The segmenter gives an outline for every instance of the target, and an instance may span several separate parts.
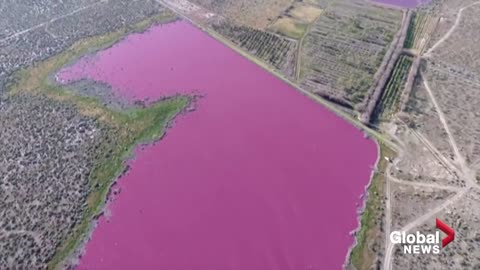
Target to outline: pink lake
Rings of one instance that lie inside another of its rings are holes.
[[[341,269],[354,238],[349,233],[358,227],[357,210],[377,157],[376,144],[353,126],[256,65],[188,23],[181,21],[152,28],[144,33],[131,35],[112,47],[82,60],[60,72],[59,80],[64,82],[87,78],[110,84],[118,94],[131,99],[156,99],[178,93],[202,93],[195,110],[177,118],[162,140],[137,152],[129,173],[117,181],[121,191],[108,206],[112,217],[100,219],[77,269],[107,269],[226,270]]]
[[[375,2],[402,7],[409,8],[414,8],[422,4],[429,2],[431,0],[374,0]]]

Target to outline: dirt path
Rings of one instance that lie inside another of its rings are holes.
[[[461,155],[457,145],[455,141],[448,125],[444,114],[437,102],[435,97],[426,79],[423,78],[423,75],[420,74],[420,78],[423,82],[423,84],[425,87],[438,115],[441,122],[446,132],[449,139],[449,143],[454,151],[457,161],[460,165],[465,165],[464,164],[464,161],[462,156]]]
[[[407,232],[414,228],[419,226],[423,224],[441,211],[448,207],[455,202],[465,195],[469,190],[469,188],[465,188],[455,195],[446,200],[446,201],[432,210],[420,217],[403,227],[398,231],[403,231]],[[393,252],[395,245],[389,241],[387,243],[383,270],[392,270]]]
[[[425,87],[430,97],[445,130],[448,136],[450,145],[454,151],[456,158],[456,160],[460,167],[462,175],[465,180],[468,187],[472,187],[480,188],[476,182],[475,176],[475,172],[470,169],[465,159],[461,154],[458,148],[457,144],[451,131],[448,125],[445,117],[433,94],[433,93],[428,84],[427,80],[424,79],[422,75],[419,76],[423,81]]]
[[[390,172],[392,164],[388,164],[386,171],[386,185],[385,190],[386,194],[385,207],[385,248],[386,246],[387,248],[390,243],[389,238],[391,231],[392,218],[391,220],[391,182],[389,178],[391,174]]]
[[[458,26],[461,20],[463,11],[468,8],[473,6],[476,5],[480,4],[480,1],[478,1],[461,8],[457,14],[455,23],[444,36],[431,47],[424,55],[425,57],[429,57],[430,56],[432,51],[433,51],[438,47],[446,40],[448,39]]]
[[[416,182],[401,180],[397,178],[396,178],[392,175],[387,175],[391,182],[392,182],[404,185],[409,185],[414,187],[425,188],[430,188],[448,190],[457,192],[462,190],[462,188],[451,186],[435,184],[436,183],[424,183]]]
[[[300,80],[301,62],[301,51],[304,39],[308,34],[310,32],[311,28],[318,20],[322,15],[318,15],[310,24],[309,23],[306,30],[304,34],[300,40],[298,41],[297,60],[295,76],[295,78],[300,84]]]
[[[458,179],[458,176],[457,176],[460,171],[460,169],[451,162],[451,160],[444,156],[439,150],[435,148],[431,142],[422,134],[415,130],[410,128],[404,121],[398,118],[395,120],[397,120],[403,124],[408,130],[411,133],[423,144],[434,157],[450,174],[456,176]]]
[[[301,59],[301,51],[304,39],[310,29],[310,25],[309,25],[305,33],[302,37],[298,42],[297,47],[298,45],[297,56],[297,60],[295,74],[295,80],[299,83],[300,83]]]
[[[407,232],[414,228],[423,224],[428,220],[464,196],[472,187],[479,188],[478,184],[475,182],[475,178],[462,155],[461,155],[453,135],[449,128],[444,114],[437,102],[428,83],[420,73],[420,77],[436,110],[443,127],[448,135],[449,143],[454,151],[456,160],[458,164],[459,168],[450,163],[436,148],[427,141],[423,140],[419,137],[424,145],[432,151],[438,154],[437,158],[443,160],[450,169],[459,173],[460,177],[466,181],[466,188],[457,188],[432,184],[419,183],[411,184],[418,187],[430,187],[446,189],[457,191],[456,195],[446,200],[440,205],[422,216],[416,219],[399,230]],[[386,237],[385,241],[386,245],[384,263],[384,270],[392,270],[392,263],[394,255],[393,252],[395,245],[389,241],[389,237],[391,225],[391,208],[390,201],[391,193],[389,181],[405,184],[406,182],[393,177],[387,172],[387,192],[386,221]]]

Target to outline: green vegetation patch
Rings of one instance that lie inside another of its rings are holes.
[[[384,190],[386,179],[386,170],[389,163],[384,157],[391,159],[397,155],[393,150],[383,143],[379,142],[380,151],[379,160],[368,190],[368,196],[363,214],[361,215],[360,228],[356,235],[356,239],[357,243],[350,253],[350,259],[349,263],[359,270],[367,270],[372,269],[373,265],[375,264],[376,252],[373,248],[380,246],[379,241],[383,241],[384,238],[382,226],[384,210]]]
[[[145,108],[137,108],[124,111],[115,111],[106,107],[97,98],[78,95],[50,82],[48,77],[66,64],[78,58],[87,53],[109,47],[128,33],[142,31],[153,24],[173,21],[177,18],[171,12],[165,12],[156,16],[137,24],[102,36],[87,38],[78,42],[64,52],[30,68],[19,72],[14,77],[14,82],[9,88],[9,95],[15,95],[23,91],[45,95],[47,97],[74,106],[80,114],[96,119],[98,124],[106,131],[103,139],[93,161],[94,167],[90,175],[90,189],[87,198],[83,218],[72,230],[68,236],[57,249],[55,256],[49,261],[49,269],[60,268],[62,264],[81,244],[90,230],[92,222],[102,211],[109,191],[112,184],[125,170],[125,160],[131,156],[133,150],[138,144],[147,143],[161,138],[168,124],[175,116],[183,111],[192,99],[186,96],[174,96],[153,104]]]
[[[418,21],[418,13],[413,13],[411,19],[409,23],[409,25],[406,38],[404,44],[404,48],[411,48],[413,47],[415,32],[416,25],[416,21]]]
[[[308,26],[307,24],[303,23],[291,18],[287,17],[283,17],[279,19],[276,22],[270,26],[270,30],[295,39],[299,39],[302,38],[306,31]]]
[[[313,22],[321,15],[322,11],[323,10],[314,6],[306,5],[296,5],[298,6],[294,6],[289,12],[289,15],[299,20],[304,21],[308,23],[312,23]]]
[[[346,94],[346,99],[354,104],[360,103],[364,99],[365,95],[373,82],[373,78],[366,72],[358,71],[357,73],[353,73],[346,75],[343,77],[339,77],[337,82],[338,86],[344,90]]]
[[[402,92],[404,89],[409,72],[413,61],[411,57],[403,55],[397,60],[394,69],[384,90],[381,98],[374,111],[373,122],[384,121],[388,121],[398,110],[398,102]]]
[[[404,43],[404,48],[411,49],[420,49],[421,45],[421,39],[426,37],[427,32],[428,32],[432,22],[431,19],[431,15],[424,12],[415,12],[412,16],[410,21],[406,39]]]

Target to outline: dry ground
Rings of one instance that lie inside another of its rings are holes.
[[[293,0],[257,0],[253,1],[247,0],[190,0],[194,3],[204,7],[224,17],[231,19],[237,24],[252,27],[258,29],[264,29],[282,13],[286,9],[293,3]]]
[[[433,187],[424,187],[394,182],[391,186],[392,190],[391,198],[392,200],[392,223],[391,230],[399,230],[410,222],[423,215],[432,209],[447,198],[452,196],[456,193],[447,189],[440,189]]]
[[[480,269],[480,240],[480,214],[478,210],[480,206],[480,193],[476,190],[471,190],[460,200],[454,203],[436,215],[436,216],[454,228],[456,233],[455,240],[441,251],[439,255],[405,255],[399,250],[400,246],[396,249],[393,269],[403,270],[404,269]],[[432,218],[422,225],[413,228],[413,231],[419,230],[425,233],[433,233],[436,231],[435,226],[435,219]]]
[[[386,180],[379,185],[381,194],[373,193],[377,203],[370,213],[375,219],[371,224],[374,228],[364,234],[376,238],[365,247],[374,249],[374,255],[365,257],[359,269],[368,269],[372,266],[395,269],[480,269],[479,247],[480,237],[479,217],[480,189],[478,185],[480,166],[480,97],[480,51],[478,34],[480,5],[473,5],[477,0],[434,0],[432,4],[421,8],[439,18],[437,25],[420,34],[428,41],[425,52],[407,52],[422,58],[421,76],[417,76],[405,110],[378,128],[397,142],[398,156],[382,174]],[[400,27],[402,11],[374,5],[370,2],[358,0],[305,0],[301,1],[283,0],[221,0],[101,1],[86,0],[79,2],[69,1],[68,11],[51,4],[50,8],[38,7],[33,11],[12,9],[12,3],[0,5],[0,12],[7,14],[0,21],[7,31],[0,33],[0,88],[5,84],[7,75],[15,70],[58,53],[80,38],[110,31],[157,13],[160,7],[158,2],[165,2],[191,19],[209,27],[240,48],[276,69],[303,88],[323,96],[353,110],[363,101],[371,88],[374,76]],[[386,237],[392,229],[421,230],[425,233],[434,230],[433,217],[440,217],[458,232],[457,240],[438,256],[404,256],[394,251],[399,248],[388,244],[387,240],[378,242],[378,237]],[[0,246],[4,254],[21,247],[32,247],[32,252],[39,253],[37,246],[43,244],[43,231],[37,228],[38,234],[32,234],[28,229],[10,230],[11,226],[19,224],[10,214],[17,210],[8,193],[10,182],[4,179],[1,196],[7,196],[3,203],[8,205],[0,211],[6,217],[1,222],[0,238],[7,239]],[[37,257],[18,252],[17,260],[22,259],[27,266],[37,262]],[[33,19],[17,20],[13,11],[27,14]],[[76,222],[76,216],[64,216],[65,226]],[[27,154],[23,152],[4,160],[9,162]],[[36,125],[47,124],[63,125],[63,121],[48,123],[40,121]],[[11,261],[0,260],[0,265],[11,266]],[[79,14],[78,19],[63,14]],[[61,237],[65,230],[59,230],[57,237]],[[35,201],[27,206],[38,207]],[[6,165],[1,170],[11,168]],[[51,253],[51,248],[43,251]],[[460,13],[461,8],[469,7]]]
[[[0,218],[0,269],[41,269],[53,256],[57,247],[76,224],[82,219],[85,207],[84,203],[89,190],[89,177],[94,165],[92,161],[101,142],[105,139],[104,132],[93,119],[83,116],[71,105],[53,101],[41,95],[22,94],[9,97],[4,96],[0,97],[0,123],[2,127],[0,146]]]
[[[391,195],[392,220],[388,221],[392,228],[400,227],[408,231],[420,230],[424,233],[435,232],[435,217],[441,218],[456,231],[456,240],[438,254],[425,256],[404,255],[400,250],[400,246],[388,245],[385,251],[384,269],[480,269],[479,243],[480,238],[479,215],[477,210],[480,206],[479,166],[480,160],[480,125],[478,120],[480,116],[480,80],[480,53],[478,45],[478,37],[480,1],[434,1],[430,11],[441,19],[434,31],[428,35],[433,36],[424,53],[421,67],[406,107],[389,126],[388,132],[402,144],[402,153],[391,172],[402,184],[392,183]],[[411,186],[407,188],[400,185]]]

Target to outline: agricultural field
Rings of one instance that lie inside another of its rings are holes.
[[[291,7],[287,10],[287,14],[292,17],[299,20],[309,23],[311,23],[315,21],[321,14],[323,10],[319,8],[312,5],[307,5],[303,3],[296,3]]]
[[[232,20],[234,24],[265,30],[269,24],[276,20],[277,17],[293,3],[293,0],[259,0],[254,2],[247,0],[191,0],[191,2],[207,9],[223,17]]]
[[[308,5],[300,2],[296,2],[285,11],[279,18],[268,27],[269,30],[278,33],[287,37],[297,39],[301,39],[305,34],[310,24],[311,24],[322,14],[322,9],[312,5]]]
[[[305,36],[302,46],[300,58],[300,83],[305,89],[318,94],[352,109],[364,102],[366,96],[373,84],[375,75],[382,62],[384,57],[400,27],[403,15],[402,11],[373,5],[363,1],[340,1],[326,4],[320,1],[318,6],[323,7],[323,12],[315,23],[310,26],[310,32]]]
[[[224,20],[213,23],[212,28],[238,46],[254,56],[266,62],[266,63],[280,71],[288,77],[292,77],[294,73],[296,55],[297,49],[296,51],[297,42],[283,37],[276,34],[260,30],[245,26],[239,26]]]
[[[418,11],[413,14],[410,23],[408,31],[406,41],[405,39],[404,47],[408,49],[412,49],[419,53],[423,52],[429,40],[432,33],[436,26],[438,19],[430,13],[426,12]]]
[[[304,23],[302,23],[292,18],[285,17],[281,17],[283,18],[280,18],[273,24],[269,27],[269,30],[274,32],[285,36],[291,38],[298,39],[302,38],[305,33],[307,29],[308,25]]]
[[[373,115],[372,121],[375,123],[381,121],[387,121],[391,119],[394,114],[398,111],[399,105],[399,100],[404,89],[407,78],[412,62],[412,58],[403,54],[398,60],[386,86],[379,101],[376,106]]]

